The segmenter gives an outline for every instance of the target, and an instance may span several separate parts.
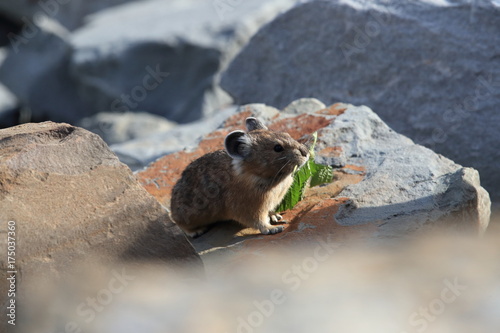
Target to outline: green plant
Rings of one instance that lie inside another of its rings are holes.
[[[310,148],[310,158],[302,168],[295,172],[294,177],[294,181],[292,185],[282,201],[276,209],[277,213],[285,210],[292,209],[299,201],[303,199],[305,187],[309,183],[310,188],[311,187],[333,182],[333,169],[331,166],[318,164],[314,161],[314,149],[317,139],[317,134],[316,131],[313,135],[313,142]]]

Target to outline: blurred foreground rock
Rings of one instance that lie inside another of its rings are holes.
[[[293,246],[302,242],[314,242],[317,236],[328,237],[337,242],[350,243],[362,240],[384,240],[394,237],[412,236],[422,232],[442,231],[472,235],[482,234],[489,223],[490,209],[489,195],[480,185],[477,170],[463,167],[393,131],[369,107],[338,104],[312,112],[314,106],[322,105],[316,100],[303,99],[287,108],[291,113],[282,112],[262,104],[252,104],[241,107],[238,113],[228,118],[223,127],[203,137],[198,146],[160,158],[143,171],[136,173],[139,180],[164,206],[169,206],[171,190],[184,168],[194,159],[206,153],[223,148],[223,139],[230,131],[243,128],[244,118],[253,115],[264,119],[271,129],[285,131],[297,139],[317,131],[316,159],[340,167],[334,170],[335,180],[332,184],[307,189],[305,198],[293,210],[284,212],[284,218],[290,222],[283,233],[270,236],[261,236],[256,230],[244,229],[239,225],[227,222],[216,225],[207,234],[191,241],[199,252],[205,255],[219,252],[228,253],[243,248],[246,255],[258,255],[260,249],[281,245]],[[311,112],[298,114],[295,105]]]
[[[129,168],[122,164],[98,136],[82,129],[65,124],[46,122],[38,124],[28,124],[0,130],[0,198],[1,254],[2,280],[5,281],[7,228],[7,221],[15,222],[17,284],[21,286],[45,278],[58,280],[79,261],[89,261],[106,264],[111,263],[130,262],[190,265],[202,269],[200,259],[181,231],[170,220],[166,211],[135,179]],[[2,305],[7,293],[2,282]]]
[[[232,62],[222,79],[221,85],[235,100],[235,104],[264,103],[280,108],[303,96],[315,97],[327,103],[342,101],[371,107],[382,119],[399,132],[463,165],[475,167],[481,174],[483,184],[496,199],[500,199],[500,151],[497,147],[500,140],[500,40],[500,6],[491,0],[479,1],[460,0],[454,1],[416,1],[356,0],[342,1],[310,1],[292,9],[261,29]]]
[[[87,281],[69,290],[59,288],[47,298],[39,298],[39,291],[33,293],[31,311],[44,313],[38,319],[25,323],[22,333],[65,332],[60,328],[72,321],[81,332],[102,333],[139,333],[178,332],[194,333],[223,332],[249,333],[254,332],[278,333],[293,332],[410,333],[415,332],[438,333],[497,333],[500,322],[498,315],[500,308],[500,249],[498,245],[500,236],[498,232],[479,240],[448,237],[426,237],[397,248],[387,249],[359,247],[346,249],[324,237],[318,237],[318,243],[310,246],[299,244],[285,250],[277,248],[262,249],[258,255],[226,261],[225,266],[213,271],[205,281],[173,279],[160,270],[130,270],[136,279],[128,285],[90,322],[87,317],[75,316],[75,310],[88,297],[94,297],[106,284]]]

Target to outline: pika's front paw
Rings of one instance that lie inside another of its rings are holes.
[[[275,226],[277,227],[272,227],[267,229],[261,230],[261,233],[266,235],[271,234],[276,234],[281,232],[285,229],[284,228],[283,226]]]

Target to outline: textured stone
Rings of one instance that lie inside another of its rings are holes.
[[[500,27],[498,2],[461,0],[453,1],[417,1],[357,0],[335,1],[310,1],[291,9],[261,29],[237,56],[222,77],[221,86],[240,104],[259,102],[282,108],[294,100],[305,96],[317,98],[327,103],[342,101],[371,107],[394,129],[459,163],[476,168],[481,173],[483,186],[498,200],[500,191],[500,151],[496,148],[500,139],[500,114],[497,109],[500,102]]]
[[[1,234],[6,235],[8,221],[14,221],[16,226],[16,269],[23,274],[18,276],[19,283],[37,282],[44,277],[53,280],[63,277],[66,272],[81,261],[112,263],[126,262],[131,263],[159,262],[165,265],[190,264],[200,269],[200,259],[178,227],[172,223],[166,211],[136,180],[128,167],[122,164],[98,136],[80,128],[64,124],[47,122],[38,124],[27,124],[0,130],[0,220]],[[6,268],[6,236],[0,240],[1,249],[0,266]],[[2,303],[7,294],[2,282]],[[6,270],[2,270],[2,277],[5,281]]]
[[[374,222],[378,227],[379,236],[399,236],[428,225],[444,220],[458,229],[469,229],[469,232],[480,234],[485,230],[489,222],[490,202],[488,194],[480,185],[478,172],[471,168],[464,168],[420,145],[415,145],[412,141],[393,131],[374,113],[365,107],[347,109],[332,126],[322,132],[322,141],[318,148],[326,146],[328,142],[334,142],[341,147],[347,157],[347,164],[362,165],[367,172],[364,181],[346,188],[340,195],[349,198],[336,215],[337,222],[342,225],[356,225]]]

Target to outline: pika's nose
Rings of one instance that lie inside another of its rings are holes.
[[[307,157],[309,152],[307,148],[304,146],[300,146],[299,150],[300,152],[303,157]]]

